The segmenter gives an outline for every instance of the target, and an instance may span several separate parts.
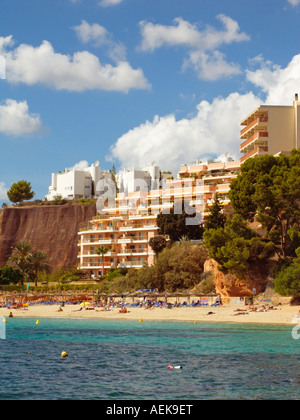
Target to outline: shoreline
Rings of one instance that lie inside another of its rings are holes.
[[[160,308],[145,309],[145,308],[128,307],[128,313],[119,313],[120,308],[114,308],[108,311],[101,308],[89,309],[85,309],[78,305],[65,305],[59,312],[60,304],[46,305],[30,305],[28,309],[16,309],[0,308],[0,315],[8,320],[10,311],[14,318],[33,318],[40,319],[44,318],[67,319],[115,319],[145,321],[176,321],[230,323],[261,324],[267,324],[290,325],[300,324],[299,308],[299,306],[281,305],[273,309],[268,309],[265,311],[251,312],[245,307],[241,308],[232,305],[228,306],[212,307],[174,307],[170,309],[164,307]]]

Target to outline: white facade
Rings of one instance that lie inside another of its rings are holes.
[[[82,169],[65,169],[65,173],[52,173],[52,181],[49,187],[49,193],[45,196],[48,201],[53,200],[55,196],[60,196],[64,199],[94,198],[97,182],[107,176],[110,171],[101,171],[98,161],[89,167]]]
[[[117,176],[118,187],[120,192],[131,193],[139,191],[147,192],[151,190],[159,188],[160,180],[160,168],[153,161],[152,165],[141,170],[133,169],[125,169],[119,172]]]

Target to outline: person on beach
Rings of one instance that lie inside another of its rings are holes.
[[[232,315],[236,316],[241,315],[246,315],[250,313],[244,311],[240,311]]]
[[[119,310],[119,313],[129,313],[129,312],[125,306]]]

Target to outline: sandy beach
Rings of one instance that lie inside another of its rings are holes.
[[[217,307],[204,306],[198,307],[174,307],[170,309],[158,307],[147,309],[143,307],[127,307],[128,313],[120,313],[120,308],[115,307],[110,310],[103,310],[102,308],[86,309],[79,305],[66,305],[60,310],[59,304],[49,305],[30,305],[27,309],[16,309],[0,308],[0,316],[8,318],[10,313],[16,318],[22,318],[31,317],[37,319],[47,318],[90,319],[127,319],[141,321],[179,321],[202,322],[228,322],[270,324],[283,324],[290,325],[300,323],[300,317],[297,319],[300,307],[298,306],[282,305],[263,311],[251,311],[245,306],[224,305]]]

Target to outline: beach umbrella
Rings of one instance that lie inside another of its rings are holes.
[[[148,297],[157,297],[161,295],[157,292],[149,292],[145,295]]]
[[[118,297],[121,295],[119,294],[115,293],[111,293],[107,296],[112,297]]]

